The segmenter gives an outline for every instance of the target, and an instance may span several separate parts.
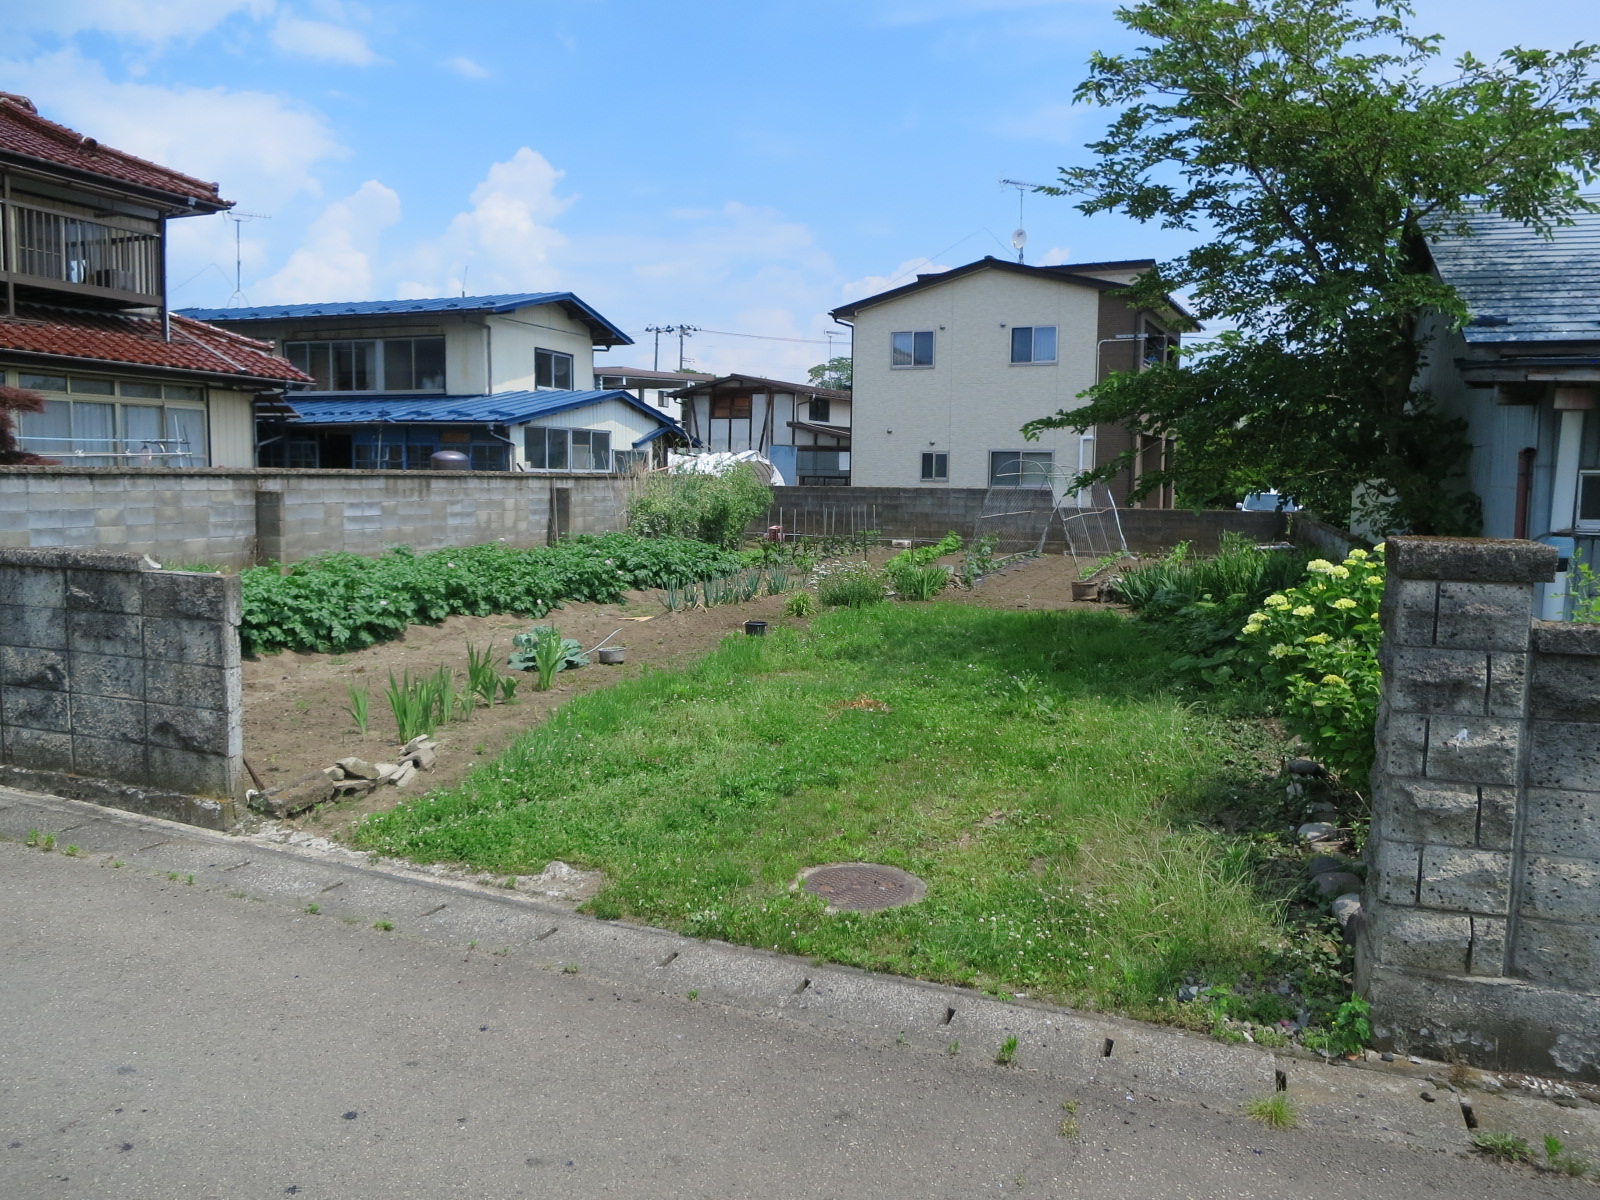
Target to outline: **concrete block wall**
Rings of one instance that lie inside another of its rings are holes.
[[[846,534],[862,529],[879,529],[885,537],[936,540],[953,531],[970,538],[990,494],[987,488],[881,487],[806,487],[775,488],[774,500],[759,528],[781,523],[788,532],[817,535]],[[1198,553],[1215,553],[1223,532],[1233,530],[1261,543],[1282,539],[1288,519],[1281,513],[1245,513],[1237,510],[1121,509],[1117,515],[1130,550],[1136,553],[1157,553],[1185,540],[1193,542]],[[1057,553],[1066,549],[1059,521],[1046,539],[1046,548]],[[1019,497],[1028,502],[1031,493],[1018,489]],[[1007,545],[1001,548],[1010,552],[1024,547]],[[1042,523],[1049,514],[1041,508],[1039,519]]]
[[[612,476],[509,473],[252,470],[91,469],[60,467],[0,468],[0,547],[82,549],[144,554],[166,564],[203,563],[236,568],[267,560],[291,562],[332,550],[374,555],[400,543],[421,551],[470,545],[502,539],[516,546],[544,545],[560,533],[604,532],[626,527],[627,480]]]
[[[1388,540],[1388,580],[1383,607],[1383,691],[1378,720],[1364,911],[1369,915],[1358,944],[1357,985],[1371,1003],[1379,1040],[1400,1049],[1600,1083],[1600,627],[1534,621],[1535,585],[1554,577],[1557,551],[1534,542],[1395,537]]]
[[[225,827],[234,821],[233,802],[242,792],[242,710],[239,649],[240,585],[239,577],[158,570],[146,557],[85,551],[0,548],[0,762],[14,780],[91,798],[212,827]]]

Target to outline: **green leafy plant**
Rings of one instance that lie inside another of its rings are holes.
[[[527,632],[513,636],[514,648],[506,664],[512,669],[537,671],[537,688],[542,691],[549,690],[556,674],[562,670],[577,669],[587,665],[589,661],[580,642],[575,639],[562,637],[554,625],[536,625]]]
[[[392,931],[395,927],[393,922],[386,919],[381,919],[373,923],[373,929],[380,931]]]
[[[909,548],[891,557],[885,564],[885,571],[901,599],[915,601],[930,601],[947,587],[952,577],[950,569],[937,564],[936,560],[961,549],[962,539],[953,532],[931,546]]]
[[[47,833],[39,844],[39,848],[44,851],[49,852],[54,850],[56,845],[56,835]]]
[[[70,857],[77,857],[80,852],[79,846],[75,844],[69,843],[63,850],[64,855]]]
[[[816,598],[812,593],[805,591],[799,591],[790,596],[785,602],[783,611],[786,616],[797,618],[805,618],[813,616],[818,610]]]
[[[1472,1138],[1472,1145],[1479,1151],[1507,1162],[1531,1162],[1533,1157],[1532,1148],[1525,1138],[1509,1133],[1493,1131],[1477,1131]]]
[[[1354,996],[1339,1005],[1332,1019],[1324,1029],[1306,1031],[1303,1041],[1309,1048],[1323,1050],[1331,1055],[1342,1056],[1357,1054],[1365,1047],[1371,1036],[1370,1007],[1365,998]]]
[[[643,538],[621,533],[569,536],[549,548],[520,549],[497,543],[418,554],[403,546],[371,559],[346,552],[319,556],[285,569],[273,563],[241,571],[242,601],[241,644],[246,653],[257,655],[287,649],[338,654],[398,637],[412,624],[437,624],[452,615],[520,614],[539,619],[565,601],[617,603],[629,589],[649,589],[736,572],[742,565],[739,555],[704,542],[675,537]]]
[[[515,694],[520,680],[510,676],[501,676],[498,680],[499,702],[503,704],[516,704]]]
[[[1579,1179],[1589,1174],[1592,1165],[1587,1160],[1572,1153],[1558,1137],[1552,1134],[1545,1134],[1542,1139],[1545,1162],[1547,1169]]]
[[[1018,1038],[1013,1035],[1007,1037],[1001,1044],[994,1061],[999,1065],[1008,1066],[1012,1065],[1018,1048]]]
[[[760,481],[751,465],[742,462],[721,475],[663,472],[651,474],[629,506],[629,531],[637,536],[692,538],[728,549],[738,545],[749,526],[763,515],[772,502],[772,490]]]
[[[305,906],[304,912],[309,915],[318,915],[320,912],[320,904],[313,902]]]
[[[816,575],[818,600],[825,606],[858,608],[880,603],[886,599],[888,589],[883,571],[865,562],[852,562],[830,567],[819,568]]]
[[[1242,1106],[1242,1111],[1248,1116],[1273,1129],[1282,1130],[1292,1129],[1297,1124],[1298,1116],[1295,1106],[1286,1093],[1276,1092],[1268,1097],[1248,1100]]]
[[[995,570],[998,562],[995,553],[999,545],[998,535],[989,534],[979,538],[968,545],[964,555],[960,575],[963,585],[970,588],[985,576]]]
[[[1574,623],[1600,623],[1600,577],[1580,549],[1572,555],[1571,567],[1567,579],[1567,595],[1569,599],[1571,619]]]
[[[1339,565],[1320,558],[1308,564],[1304,583],[1270,595],[1244,625],[1240,641],[1254,653],[1264,679],[1282,689],[1284,725],[1301,737],[1324,764],[1344,778],[1362,779],[1374,756],[1373,732],[1380,687],[1377,653],[1381,637],[1379,612],[1385,577],[1382,545],[1372,552],[1356,549]]]
[[[37,847],[39,843],[41,835],[37,829],[29,829],[25,839],[25,845],[28,847]]]
[[[423,734],[431,735],[451,714],[455,692],[453,675],[447,668],[441,667],[431,673],[414,679],[408,669],[398,682],[390,671],[386,696],[396,723],[399,738],[403,743]]]
[[[345,710],[364,739],[368,734],[370,715],[370,690],[365,686],[358,688],[352,683],[347,683],[348,700]]]
[[[494,705],[498,689],[494,647],[492,642],[480,652],[469,638],[466,644],[468,660],[467,672],[468,680],[468,694],[485,707]]]

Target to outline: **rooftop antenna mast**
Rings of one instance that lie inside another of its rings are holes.
[[[1024,250],[1027,240],[1027,234],[1023,224],[1023,211],[1024,197],[1027,192],[1041,189],[1044,185],[1010,179],[1002,178],[1000,182],[1001,186],[1017,188],[1018,193],[1019,213],[1018,228],[1014,231],[1011,241],[1012,246],[1017,252],[1017,261],[1020,265],[1024,260]]]
[[[228,211],[225,216],[235,224],[235,240],[236,244],[235,265],[236,269],[235,288],[228,300],[226,307],[231,307],[246,302],[242,289],[242,224],[248,221],[260,219],[271,219],[271,215]]]

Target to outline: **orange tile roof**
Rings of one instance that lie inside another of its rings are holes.
[[[163,340],[159,317],[69,309],[21,302],[13,316],[0,316],[0,350],[78,360],[85,366],[102,364],[176,369],[216,377],[276,385],[313,382],[311,378],[272,352],[271,344],[177,315],[171,317],[171,340]]]
[[[232,206],[220,197],[217,184],[204,181],[98,143],[95,139],[40,116],[29,98],[0,91],[0,152],[34,159],[169,194],[189,201],[209,212]]]

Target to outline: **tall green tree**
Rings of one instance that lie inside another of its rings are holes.
[[[850,390],[852,386],[853,360],[848,356],[836,356],[824,363],[808,368],[808,378],[810,383],[816,386],[839,390]]]
[[[1548,233],[1576,212],[1597,209],[1581,192],[1600,166],[1600,47],[1584,44],[1562,52],[1510,49],[1490,63],[1465,55],[1447,69],[1438,37],[1413,34],[1403,0],[1144,0],[1118,11],[1119,21],[1148,40],[1132,54],[1094,56],[1076,99],[1117,111],[1090,165],[1063,168],[1053,194],[1073,196],[1082,212],[1116,211],[1203,238],[1194,249],[1146,274],[1128,292],[1135,302],[1159,308],[1168,293],[1186,293],[1196,316],[1228,330],[1171,363],[1110,377],[1087,392],[1088,406],[1034,421],[1026,432],[1119,423],[1178,442],[1167,469],[1143,474],[1144,491],[1171,482],[1189,503],[1214,502],[1260,486],[1277,486],[1335,520],[1364,519],[1380,529],[1471,533],[1478,523],[1478,500],[1464,487],[1465,431],[1414,387],[1435,320],[1460,324],[1468,316],[1456,291],[1433,275],[1426,241],[1432,234],[1468,232],[1466,218],[1483,208]],[[1126,454],[1085,478],[1107,479],[1128,467]]]

